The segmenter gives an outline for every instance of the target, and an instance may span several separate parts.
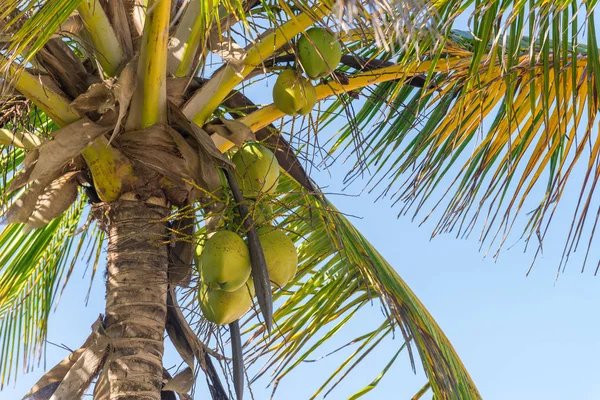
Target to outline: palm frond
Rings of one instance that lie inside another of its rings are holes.
[[[31,369],[36,356],[41,357],[47,328],[48,319],[52,306],[56,304],[60,292],[70,277],[79,255],[86,249],[96,256],[93,263],[95,271],[100,255],[96,250],[102,243],[97,242],[94,233],[95,225],[82,230],[81,235],[76,233],[87,213],[85,196],[80,196],[79,200],[72,204],[70,208],[43,228],[26,233],[24,224],[2,225],[0,236],[0,340],[2,344],[0,350],[0,386],[4,386],[16,375],[15,370],[20,366]],[[8,191],[18,171],[22,166],[27,152],[23,149],[13,145],[16,143],[0,143],[0,166],[2,173],[0,181],[0,217],[16,199],[20,191]],[[56,125],[50,122],[45,114],[36,109],[27,107],[27,112],[3,121],[6,131],[26,132],[38,141],[42,138],[47,138]]]
[[[574,16],[569,9],[562,9],[552,18],[539,10],[531,32],[546,32],[541,40],[529,40],[522,26],[511,25],[504,31],[488,33],[481,27],[477,32],[490,39],[485,42],[463,31],[452,31],[438,59],[440,63],[451,56],[463,59],[446,71],[437,68],[434,54],[424,60],[432,64],[424,87],[412,87],[402,80],[381,83],[371,92],[363,90],[363,100],[345,99],[358,109],[352,124],[347,123],[328,148],[331,153],[352,155],[357,161],[346,176],[346,184],[367,176],[367,189],[402,205],[400,214],[412,213],[413,217],[426,210],[425,220],[440,208],[441,217],[433,233],[453,232],[460,237],[468,236],[477,226],[479,219],[485,219],[479,238],[491,246],[503,247],[509,232],[523,212],[530,213],[522,234],[526,242],[538,241],[538,251],[567,184],[579,178],[572,173],[580,162],[587,164],[587,173],[580,183],[580,204],[573,204],[570,210],[574,215],[571,230],[567,232],[563,263],[574,252],[580,239],[594,237],[594,229],[583,229],[593,198],[598,145],[594,127],[597,114],[597,47],[593,33],[588,35],[587,47],[578,44],[578,25],[568,25]],[[322,115],[323,123],[331,123],[345,106],[340,98]],[[593,26],[592,14],[587,22]],[[583,161],[589,153],[590,161]]]
[[[90,240],[90,234],[75,235],[84,215],[85,201],[83,197],[79,202],[73,204],[70,209],[43,228],[31,231],[27,234],[23,233],[24,224],[5,226],[0,237],[0,249],[2,256],[0,260],[0,328],[2,344],[0,355],[2,374],[0,381],[0,387],[8,383],[19,365],[30,369],[36,356],[41,357],[47,331],[48,317],[60,291],[68,279],[84,244]]]
[[[17,0],[2,1],[0,8],[0,34],[10,34],[10,41],[6,49],[6,59],[0,57],[0,72],[7,73],[6,67],[19,57],[23,58],[26,63],[31,59],[57,31],[62,23],[68,18],[82,0],[55,0],[51,1]]]
[[[443,26],[443,20],[440,16],[439,11],[440,5],[448,2],[441,2],[437,5],[433,2],[414,0],[407,1],[391,0],[367,0],[363,1],[351,0],[335,1],[334,12],[344,32],[357,31],[367,32],[374,40],[378,47],[389,51],[393,49],[396,51],[419,50],[413,46],[420,41],[416,39],[435,39],[439,37]]]

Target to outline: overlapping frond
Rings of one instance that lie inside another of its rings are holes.
[[[4,55],[11,62],[21,56],[25,61],[29,61],[34,54],[45,45],[52,35],[58,32],[60,25],[66,21],[82,0],[58,0],[48,1],[20,0],[5,0],[0,6],[0,34],[11,39],[0,48],[5,51]],[[5,63],[0,60],[0,66],[5,67]],[[1,70],[4,75],[7,70]]]
[[[95,251],[102,242],[95,229],[83,230],[81,234],[77,234],[87,214],[85,196],[81,196],[73,205],[43,228],[27,232],[25,223],[8,225],[3,221],[0,236],[0,361],[0,387],[8,383],[18,367],[32,368],[36,356],[41,357],[46,334],[49,314],[61,291],[69,278],[81,252],[89,251],[95,256],[90,259],[94,272],[98,264],[100,253]],[[0,180],[0,220],[4,220],[6,211],[19,195],[20,191],[8,191],[25,158],[25,143],[37,143],[33,138],[43,138],[54,125],[39,111],[26,105],[27,112],[22,114],[17,110],[11,110],[9,106],[17,107],[18,97],[8,97],[3,103],[4,117],[9,117],[11,111],[17,114],[14,118],[6,118],[2,125],[6,135],[24,130],[33,137],[15,142],[0,140],[0,165],[2,176]]]
[[[23,225],[12,225],[3,229],[0,239],[0,248],[2,256],[0,263],[0,328],[3,345],[0,354],[2,372],[1,385],[8,383],[19,365],[29,368],[33,367],[33,357],[41,355],[47,330],[48,317],[59,292],[67,279],[85,242],[90,240],[89,233],[78,236],[74,235],[82,216],[85,202],[80,202],[73,205],[69,210],[42,229],[35,230],[27,234],[23,232]]]
[[[589,14],[585,25],[578,18],[579,10],[573,2],[550,10],[543,7],[531,11],[523,7],[510,10],[503,17],[495,1],[477,11],[474,34],[455,30],[446,37],[444,46],[420,60],[431,65],[419,88],[407,83],[411,69],[407,64],[406,78],[382,83],[371,91],[364,89],[360,100],[346,99],[356,110],[356,118],[345,126],[328,148],[331,154],[353,154],[357,161],[347,176],[347,183],[367,176],[366,188],[401,205],[400,213],[423,214],[426,220],[437,208],[442,216],[433,234],[452,231],[458,236],[466,236],[476,228],[481,229],[479,238],[491,246],[502,247],[518,216],[528,213],[523,235],[527,243],[533,238],[539,250],[555,211],[568,183],[574,181],[573,172],[577,165],[587,164],[587,171],[579,186],[581,201],[568,209],[574,214],[572,228],[566,231],[566,244],[563,261],[575,250],[580,239],[586,242],[594,236],[595,229],[588,227],[596,178],[598,155],[597,131],[598,53],[594,28],[594,13]],[[342,99],[334,103],[322,117],[325,123],[331,123],[344,106]],[[587,45],[580,44],[581,28],[587,28]],[[458,60],[449,68],[442,60]],[[484,220],[483,226],[476,225],[479,220]],[[532,22],[527,26],[527,14]]]

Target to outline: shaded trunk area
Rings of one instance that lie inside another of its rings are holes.
[[[163,342],[167,309],[167,270],[168,262],[167,247],[164,243],[166,228],[165,218],[169,212],[168,207],[148,204],[141,201],[118,200],[110,205],[110,209],[107,214],[107,229],[109,236],[105,329],[113,346],[104,368],[110,387],[110,400],[160,400],[163,373],[162,360],[164,347]]]

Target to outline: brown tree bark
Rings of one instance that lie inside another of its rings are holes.
[[[108,377],[111,400],[160,400],[163,374],[162,358],[164,347],[164,337],[167,309],[167,275],[168,257],[165,242],[166,227],[165,218],[170,211],[166,206],[149,204],[142,201],[121,199],[111,204],[107,214],[107,229],[109,236],[105,327],[106,333],[111,340],[112,349],[104,367]]]

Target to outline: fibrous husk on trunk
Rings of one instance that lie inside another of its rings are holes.
[[[28,393],[25,395],[23,400],[49,400],[65,380],[67,375],[75,366],[79,367],[84,364],[76,365],[88,349],[91,353],[98,354],[103,353],[108,344],[108,338],[103,335],[102,320],[100,316],[92,326],[92,332],[81,347],[70,354],[40,378]],[[84,370],[75,372],[85,374]]]
[[[181,134],[171,127],[168,127],[167,132],[173,140],[179,152],[185,161],[185,164],[189,177],[191,177],[194,183],[199,186],[205,188],[209,188],[210,182],[205,181],[202,171],[202,163],[198,151],[194,150],[190,144],[183,138]]]
[[[222,187],[215,164],[220,165],[230,164],[229,160],[224,157],[214,146],[205,132],[204,134],[214,149],[205,150],[206,144],[193,139],[202,133],[195,132],[191,125],[183,123],[171,126],[162,123],[158,123],[142,130],[123,132],[116,140],[118,148],[133,162],[136,173],[141,182],[159,182],[159,187],[145,190],[163,190],[172,204],[179,206],[192,203],[200,197],[208,198],[211,202],[217,191]],[[188,137],[190,141],[186,140],[184,135]]]
[[[69,172],[52,182],[43,192],[38,198],[33,212],[29,217],[26,224],[25,231],[40,228],[48,224],[53,219],[57,217],[67,210],[76,199],[78,192],[78,183],[76,179],[78,172]]]
[[[36,207],[39,198],[43,195],[45,190],[54,180],[60,178],[60,173],[55,171],[55,174],[44,179],[34,181],[11,205],[5,213],[2,221],[10,224],[17,223],[26,223],[34,211]]]
[[[158,192],[165,192],[170,202],[175,205],[180,206],[186,204],[195,185],[203,186],[202,182],[198,182],[198,171],[194,166],[199,165],[198,155],[190,148],[186,148],[187,143],[181,138],[180,134],[165,124],[159,123],[142,130],[125,132],[118,136],[116,143],[125,156],[131,160],[134,166],[135,173],[139,180],[146,187],[138,187],[136,192],[147,192],[149,197]],[[146,182],[154,182],[156,187],[146,186]]]
[[[194,358],[196,358],[201,368],[207,376],[209,382],[209,386],[213,399],[218,400],[228,400],[228,396],[220,380],[220,378],[210,358],[211,355],[219,359],[224,359],[221,355],[212,351],[200,341],[191,328],[182,313],[176,298],[173,288],[171,287],[168,292],[167,301],[167,320],[166,329],[170,339],[176,349],[182,358],[191,369],[194,365]]]
[[[110,131],[109,127],[99,125],[84,117],[83,119],[68,125],[54,133],[54,139],[46,142],[38,148],[39,156],[26,183],[20,182],[20,186],[12,186],[10,190],[14,190],[28,182],[39,180],[43,180],[55,174],[60,170],[71,160],[76,157],[91,143],[97,138]]]
[[[256,136],[248,126],[241,122],[234,120],[229,120],[224,118],[220,118],[221,124],[207,124],[205,127],[207,132],[211,134],[215,133],[235,144],[236,146],[241,147],[246,141],[256,141]]]
[[[106,371],[102,370],[99,374],[94,387],[93,396],[93,400],[110,400],[110,386],[108,380]]]
[[[22,187],[29,182],[29,178],[39,157],[39,152],[36,148],[27,153],[25,157],[20,170],[16,174],[10,184],[9,193]]]
[[[107,277],[105,327],[106,335],[111,338],[111,352],[104,365],[110,385],[111,398],[141,398],[159,400],[163,381],[163,369],[162,360],[164,349],[164,333],[167,314],[168,266],[167,248],[165,241],[167,232],[166,219],[170,212],[170,208],[164,198],[154,198],[149,202],[134,196],[122,196],[107,208],[106,216],[108,236]]]
[[[37,60],[59,85],[69,97],[74,98],[85,92],[91,83],[100,80],[96,77],[89,75],[81,62],[69,47],[62,39],[57,38],[49,40],[46,44],[36,55]]]
[[[163,387],[162,391],[173,391],[181,394],[185,394],[189,392],[194,382],[194,375],[193,371],[190,367],[186,367],[185,369],[166,382],[166,383]]]
[[[98,82],[100,83],[95,83],[88,87],[84,93],[76,97],[70,105],[83,115],[90,112],[96,112],[103,115],[108,110],[115,110],[115,99],[112,90],[106,82]]]
[[[169,249],[169,270],[168,268],[169,284],[176,286],[189,286],[192,273],[192,263],[194,252],[193,234],[194,234],[194,217],[185,217],[175,221],[172,227],[171,242]]]

